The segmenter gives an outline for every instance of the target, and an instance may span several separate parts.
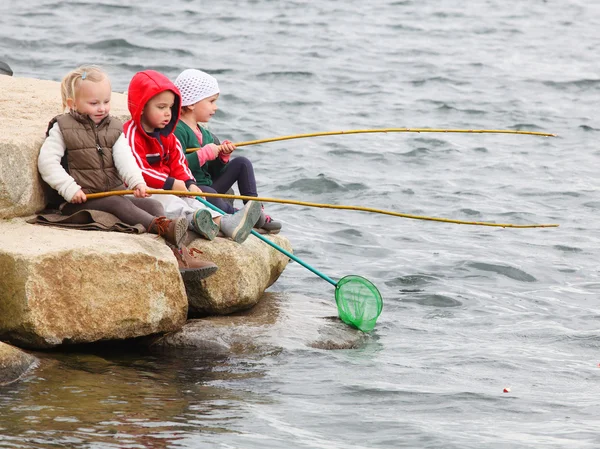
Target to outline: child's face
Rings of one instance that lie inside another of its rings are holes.
[[[145,105],[141,118],[142,125],[145,131],[152,132],[156,129],[163,129],[166,125],[170,123],[172,115],[172,106],[174,105],[175,97],[174,93],[170,91],[164,91],[151,98]]]
[[[218,108],[216,104],[219,94],[216,94],[212,96],[204,99],[194,104],[194,117],[196,122],[200,122],[204,123],[208,122],[213,115],[214,115]]]
[[[106,77],[102,81],[96,82],[85,80],[80,81],[75,97],[76,99],[68,99],[67,104],[69,108],[74,110],[83,115],[88,115],[98,125],[105,117],[109,115],[110,110],[111,92],[111,85]]]

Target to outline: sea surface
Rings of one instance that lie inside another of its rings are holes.
[[[312,138],[244,147],[236,151],[254,162],[260,195],[320,203],[366,206],[409,214],[465,220],[523,224],[556,223],[558,228],[509,229],[414,220],[372,213],[267,204],[300,258],[334,279],[357,273],[379,286],[385,307],[376,327],[361,348],[335,351],[284,342],[279,352],[211,357],[198,351],[138,354],[125,351],[47,353],[45,364],[22,381],[0,389],[0,448],[461,448],[600,448],[600,179],[600,3],[596,0],[450,0],[292,1],[70,1],[0,2],[0,57],[18,76],[56,80],[81,63],[99,63],[109,72],[115,91],[125,91],[134,72],[157,69],[173,79],[185,68],[199,68],[216,75],[221,89],[220,110],[209,126],[216,135],[234,142],[308,132],[391,127],[524,130],[556,133],[558,137],[488,134],[387,133]],[[330,301],[331,315],[335,314],[333,286],[292,262],[269,291],[300,315],[290,333],[303,333],[303,318],[311,319],[312,305]]]

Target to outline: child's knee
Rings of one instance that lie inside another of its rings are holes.
[[[155,200],[149,200],[149,202],[148,213],[154,216],[164,216],[165,214],[165,210],[162,204],[159,202]]]
[[[243,166],[248,168],[252,168],[252,164],[250,160],[247,158],[243,156],[239,156],[241,157],[236,157],[234,160],[240,161],[238,163]]]

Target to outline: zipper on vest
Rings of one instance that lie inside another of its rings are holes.
[[[104,154],[103,149],[100,144],[99,141],[98,132],[96,127],[95,126],[93,127],[95,136],[96,143],[96,147],[98,154],[100,158],[102,172],[104,176],[105,180],[105,186],[104,190],[107,191],[109,190],[109,181],[107,176],[106,175],[105,167],[105,163],[103,155]]]

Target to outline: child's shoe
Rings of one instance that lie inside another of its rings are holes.
[[[243,243],[251,232],[253,227],[260,217],[261,211],[261,203],[256,201],[248,201],[244,207],[233,214],[225,215],[221,217],[220,227],[223,234],[238,243]]]
[[[206,278],[215,273],[218,269],[217,265],[210,261],[198,258],[194,253],[202,254],[202,252],[196,248],[189,249],[184,246],[179,249],[172,247],[171,248],[178,262],[179,270],[184,282],[191,281],[198,281]]]
[[[163,236],[167,242],[179,248],[187,232],[188,226],[188,222],[185,217],[181,217],[174,219],[169,219],[163,216],[153,219],[148,229],[149,233],[157,234],[159,236]]]
[[[262,231],[269,234],[276,234],[280,232],[282,226],[281,223],[274,220],[268,215],[264,214],[264,208],[263,208],[260,215],[259,219],[255,225],[255,227],[259,229],[259,232]]]
[[[192,222],[192,226],[195,232],[199,234],[203,237],[211,241],[216,237],[219,231],[219,226],[213,221],[212,216],[209,210],[205,209],[198,209],[194,214]]]

